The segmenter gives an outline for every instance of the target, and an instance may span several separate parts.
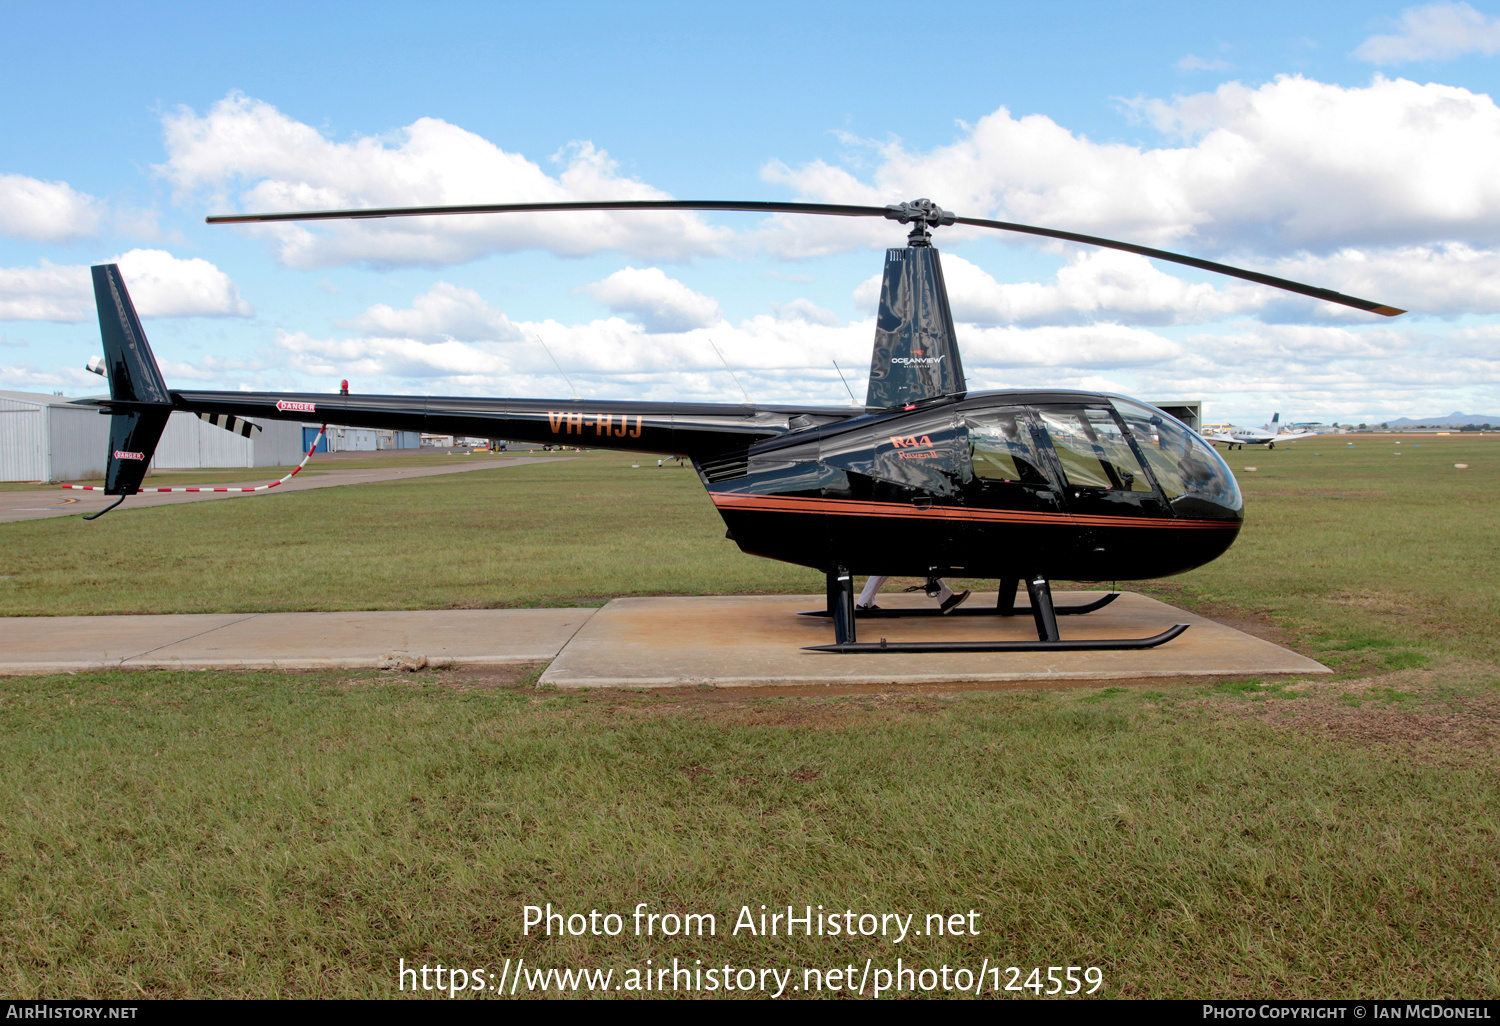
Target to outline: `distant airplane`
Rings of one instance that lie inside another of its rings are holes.
[[[1246,445],[1266,445],[1268,449],[1274,449],[1276,441],[1290,441],[1318,434],[1312,431],[1290,432],[1280,431],[1279,413],[1274,413],[1271,422],[1258,431],[1236,428],[1230,428],[1212,435],[1202,436],[1207,440],[1216,444],[1225,444],[1229,449],[1242,448]]]

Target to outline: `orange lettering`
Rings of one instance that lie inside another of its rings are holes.
[[[550,423],[552,433],[558,433],[562,419],[564,415],[562,413],[554,411],[548,411],[547,415]]]
[[[612,415],[604,414],[595,414],[596,435],[611,435]]]
[[[636,422],[634,430],[630,432],[629,437],[636,438],[642,434],[642,418],[638,414],[635,418]]]
[[[566,415],[567,425],[567,433],[577,432],[581,435],[583,427],[583,413],[570,413]]]

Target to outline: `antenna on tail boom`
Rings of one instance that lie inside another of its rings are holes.
[[[708,338],[709,343],[737,385],[741,390],[747,405],[753,405],[753,402],[749,396],[741,381],[727,362],[722,353],[712,339]]]
[[[536,337],[562,376],[572,392],[574,401],[581,401],[581,397],[577,390],[541,336],[538,334]]]

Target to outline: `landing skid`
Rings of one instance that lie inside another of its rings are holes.
[[[855,614],[858,619],[868,619],[947,616],[956,617],[1034,615],[1030,606],[1004,608],[1005,593],[1003,588],[1000,601],[994,609],[981,607],[973,608],[960,607],[945,614],[937,607],[911,608],[907,607],[866,609],[856,607]],[[1082,615],[1102,609],[1119,597],[1119,592],[1112,592],[1092,602],[1076,605],[1060,605],[1052,607],[1055,616]],[[827,618],[834,615],[826,610],[799,611],[798,615]],[[1012,587],[1012,604],[1015,591]]]
[[[1038,576],[1025,581],[1032,605],[1023,608],[1014,606],[1019,580],[1002,580],[995,609],[956,609],[949,616],[1008,616],[1030,614],[1036,623],[1037,641],[946,641],[924,642],[857,642],[856,620],[918,616],[941,616],[942,611],[936,608],[855,610],[852,574],[842,569],[827,575],[827,610],[805,611],[799,614],[832,618],[835,632],[834,645],[806,646],[804,650],[835,653],[882,652],[916,653],[935,652],[1075,651],[1132,650],[1153,648],[1175,639],[1188,629],[1189,624],[1177,624],[1156,636],[1134,639],[1087,639],[1068,641],[1061,639],[1056,620],[1057,615],[1081,615],[1103,608],[1119,597],[1113,592],[1087,604],[1061,607],[1053,606],[1049,580]]]
[[[1155,636],[1139,639],[1115,639],[1011,641],[991,642],[980,641],[962,642],[853,642],[820,646],[806,646],[805,650],[838,653],[873,652],[918,653],[933,652],[1061,651],[1137,650],[1156,647],[1180,636],[1191,625],[1178,624]]]

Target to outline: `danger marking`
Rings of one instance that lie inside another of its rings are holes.
[[[306,402],[300,402],[281,400],[276,403],[277,409],[282,411],[315,412],[316,406],[314,403]]]

